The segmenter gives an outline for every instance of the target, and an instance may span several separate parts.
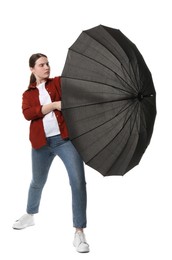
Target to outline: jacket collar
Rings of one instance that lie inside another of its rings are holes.
[[[33,82],[35,83],[30,84],[28,88],[29,89],[35,89],[36,87],[36,82]],[[48,78],[46,82],[45,81],[45,85],[52,80],[52,78]]]

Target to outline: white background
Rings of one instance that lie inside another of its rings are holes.
[[[103,1],[99,0],[76,1],[56,0],[2,0],[0,4],[0,67],[1,79],[0,90],[1,94],[0,103],[1,178],[0,185],[0,240],[0,259],[34,260],[39,259],[80,259],[109,259],[126,260],[159,259],[172,260],[172,221],[171,202],[172,198],[171,135],[172,130],[171,117],[172,88],[171,77],[172,70],[171,63],[172,58],[171,51],[172,42],[171,37],[171,12],[170,1],[132,0],[107,0]],[[87,166],[85,167],[86,173],[88,196],[88,227],[86,231],[86,236],[91,248],[91,253],[82,255],[77,253],[72,245],[74,230],[72,226],[71,203],[71,197],[67,174],[62,163],[56,158],[51,168],[49,178],[44,191],[41,203],[40,212],[36,217],[36,226],[22,231],[16,231],[12,229],[13,222],[25,212],[28,187],[30,182],[31,174],[30,143],[28,139],[29,129],[29,123],[24,118],[21,112],[21,97],[28,84],[30,73],[28,65],[28,59],[32,53],[41,52],[48,55],[52,70],[51,76],[61,75],[68,49],[83,30],[99,25],[100,24],[119,29],[137,45],[152,73],[157,95],[157,116],[153,136],[150,144],[139,165],[123,177],[104,177]]]

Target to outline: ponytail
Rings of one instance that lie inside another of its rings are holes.
[[[30,80],[29,85],[33,84],[36,80],[36,78],[33,73],[31,73],[30,78]]]

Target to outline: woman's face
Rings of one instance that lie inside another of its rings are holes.
[[[50,68],[48,60],[46,57],[40,57],[36,62],[34,67],[32,68],[30,68],[32,73],[35,75],[37,83],[42,83],[40,82],[47,80],[45,79],[49,78],[50,74]]]

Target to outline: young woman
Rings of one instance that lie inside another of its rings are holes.
[[[60,77],[50,78],[50,68],[47,56],[40,53],[36,53],[31,56],[29,60],[29,64],[31,72],[30,83],[28,89],[23,93],[22,108],[23,114],[26,119],[31,121],[30,126],[30,139],[32,147],[32,178],[28,194],[27,209],[26,213],[12,225],[14,229],[22,229],[34,225],[34,214],[38,213],[43,188],[46,182],[49,170],[53,160],[57,154],[61,158],[67,170],[69,178],[72,194],[73,225],[76,229],[73,243],[78,252],[89,252],[89,245],[87,244],[83,230],[86,226],[86,202],[87,198],[85,177],[83,161],[81,160],[80,156],[69,139],[67,128],[61,110],[61,98]]]

